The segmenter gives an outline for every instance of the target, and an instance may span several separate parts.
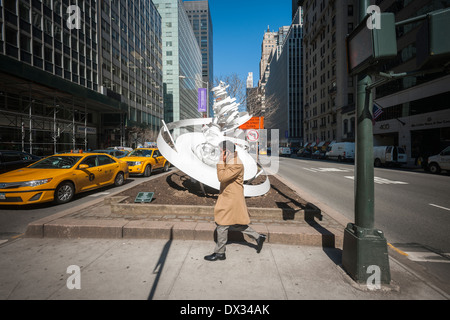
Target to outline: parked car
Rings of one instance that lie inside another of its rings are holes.
[[[123,150],[107,149],[105,150],[95,150],[90,152],[93,153],[105,153],[117,158],[122,158],[128,155],[129,153],[130,152]]]
[[[4,173],[27,166],[43,158],[42,157],[36,156],[25,152],[19,151],[7,150],[3,150],[5,151],[0,151],[0,174]]]
[[[428,157],[428,168],[431,173],[439,173],[442,171],[440,170],[445,170],[450,173],[450,146],[441,151],[439,154],[432,156]]]
[[[142,175],[146,177],[150,176],[155,169],[161,169],[165,172],[169,170],[170,163],[163,157],[157,148],[139,148],[134,150],[128,155],[121,160],[127,161],[129,169],[130,174]]]
[[[54,201],[59,204],[71,201],[75,194],[114,184],[118,186],[122,185],[129,176],[127,163],[106,154],[81,153],[77,154],[70,153],[68,154],[58,154],[45,158],[26,167],[19,169],[0,175],[0,204],[13,205],[22,205]]]
[[[328,152],[326,152],[326,157],[330,159],[337,159],[338,161],[353,160],[354,160],[355,154],[355,143],[351,142],[339,142],[331,145]]]
[[[134,151],[133,150],[133,149],[129,147],[117,146],[113,146],[115,147],[109,147],[105,149],[110,150],[122,150],[130,152]]]
[[[299,150],[297,153],[298,156],[307,158],[311,158],[312,154],[312,151],[309,149],[304,148],[304,149]]]
[[[406,153],[403,148],[396,146],[373,146],[374,162],[374,166],[379,167],[383,165],[402,165],[407,163],[407,157]]]
[[[314,159],[326,159],[326,151],[321,150],[317,150],[311,154],[311,158]]]
[[[287,157],[291,156],[291,148],[287,147],[280,147],[279,150],[279,155],[282,156],[289,156]]]

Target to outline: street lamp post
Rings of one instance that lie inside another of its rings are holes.
[[[191,79],[195,81],[199,80],[202,84],[206,84],[207,94],[207,109],[206,114],[208,119],[210,115],[209,108],[209,82],[197,79],[191,78],[181,75],[178,77],[181,79]]]

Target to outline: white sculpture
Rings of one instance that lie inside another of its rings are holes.
[[[246,112],[238,112],[239,103],[235,103],[236,99],[228,96],[226,83],[220,82],[219,86],[212,89],[215,99],[213,107],[215,118],[201,118],[177,121],[168,124],[164,122],[157,139],[157,144],[161,153],[169,162],[192,178],[219,191],[220,185],[217,176],[216,165],[219,160],[220,151],[219,146],[221,142],[227,140],[233,142],[236,146],[236,150],[244,166],[244,196],[251,197],[263,195],[270,190],[270,183],[266,174],[264,183],[253,185],[249,184],[264,171],[248,153],[249,146],[244,137],[244,131],[238,128],[252,117]],[[189,131],[193,127],[198,130]],[[173,130],[173,136],[169,131]]]

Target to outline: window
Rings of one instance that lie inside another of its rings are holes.
[[[6,34],[5,36],[6,42],[12,45],[17,46],[17,32],[16,30],[11,28],[8,26],[6,26]]]
[[[81,164],[85,164],[89,166],[90,168],[92,167],[96,167],[97,165],[97,156],[89,156],[91,157],[87,157]]]
[[[110,164],[116,162],[113,159],[105,155],[99,155],[98,158],[98,162],[100,166],[103,165],[105,165]]]

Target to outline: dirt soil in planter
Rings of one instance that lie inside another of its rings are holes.
[[[133,203],[136,197],[139,192],[155,192],[151,204],[163,204],[205,206],[214,206],[218,196],[218,191],[205,185],[204,188],[205,193],[203,193],[200,183],[193,180],[187,175],[176,169],[172,169],[172,173],[144,182],[117,195],[118,196],[130,196],[124,203]],[[246,198],[247,207],[279,208],[299,210],[306,206],[306,201],[291,189],[281,182],[274,176],[269,176],[271,187],[270,191],[262,196]],[[263,182],[266,177],[258,177],[252,184],[257,184]],[[133,177],[133,179],[146,179],[141,177]]]

